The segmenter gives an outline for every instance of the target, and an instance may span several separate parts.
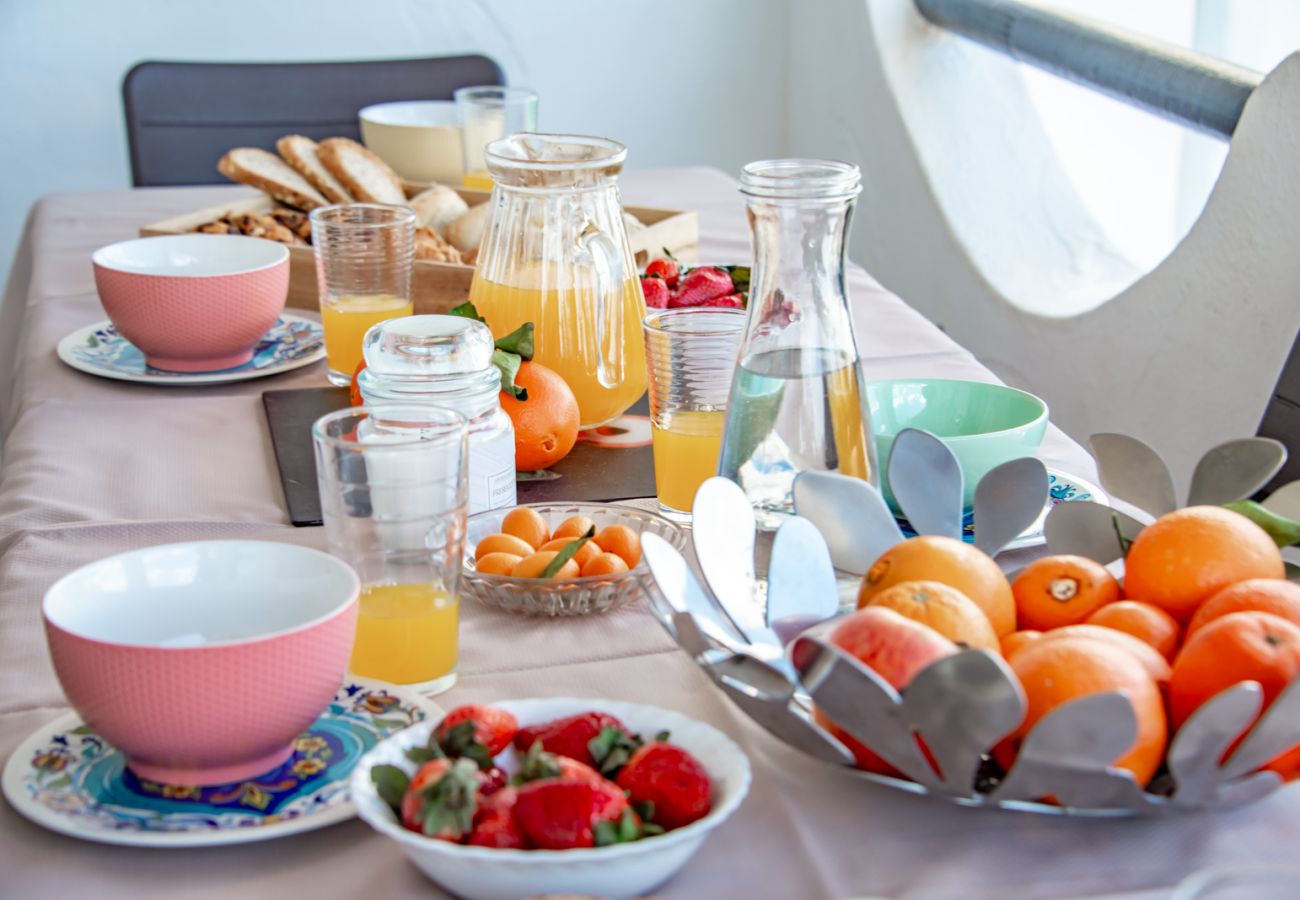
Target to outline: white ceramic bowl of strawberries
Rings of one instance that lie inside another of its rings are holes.
[[[350,783],[351,797],[361,818],[377,831],[398,842],[409,859],[427,876],[455,895],[478,900],[510,900],[531,895],[561,893],[619,898],[641,896],[667,881],[689,861],[712,830],[728,819],[746,796],[752,777],[748,760],[738,746],[718,729],[675,712],[646,705],[581,698],[503,700],[490,705],[513,713],[522,728],[592,711],[609,713],[648,742],[661,732],[669,732],[668,742],[688,752],[704,769],[710,783],[709,811],[700,819],[665,832],[626,843],[569,849],[509,849],[468,845],[425,836],[405,828],[371,781],[371,768],[384,764],[396,766],[412,776],[420,767],[405,755],[410,748],[424,747],[439,723],[430,721],[409,728],[378,744],[358,762]],[[517,772],[524,758],[512,748],[495,755],[497,763],[509,773]]]

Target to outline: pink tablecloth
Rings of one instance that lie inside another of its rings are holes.
[[[1289,859],[1300,820],[1300,792],[1291,787],[1248,809],[1164,820],[1095,822],[959,809],[855,781],[770,740],[727,704],[643,608],[575,621],[521,619],[467,605],[463,610],[461,685],[442,699],[447,704],[531,695],[578,695],[654,703],[713,722],[741,743],[756,768],[751,797],[678,877],[658,892],[664,897],[1077,896],[1161,888],[1204,864]],[[288,523],[260,404],[261,390],[323,384],[320,365],[274,379],[183,391],[112,382],[74,372],[56,361],[54,346],[69,331],[105,318],[93,288],[89,254],[97,246],[132,236],[140,225],[229,198],[232,188],[192,188],[50,196],[35,207],[0,313],[0,674],[0,757],[65,708],[43,641],[38,604],[47,585],[73,567],[122,549],[187,539],[241,536],[322,545],[320,529],[292,529]],[[0,803],[0,897],[354,897],[439,896],[393,846],[356,821],[265,844],[202,850],[135,850],[90,844],[43,831]],[[979,362],[857,268],[849,283],[868,378],[916,375],[992,378]],[[623,187],[628,202],[701,210],[702,258],[722,262],[747,259],[749,242],[734,182],[714,170],[678,169],[627,173]],[[1041,453],[1049,465],[1090,477],[1091,463],[1077,445],[1053,429]]]

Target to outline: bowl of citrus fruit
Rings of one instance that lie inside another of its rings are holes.
[[[647,533],[656,534],[681,551],[686,545],[685,535],[675,524],[650,511],[619,504],[575,503],[538,503],[481,512],[468,519],[466,551],[462,574],[462,591],[485,605],[517,613],[557,616],[581,615],[612,610],[637,598],[654,583],[641,559],[641,536]]]

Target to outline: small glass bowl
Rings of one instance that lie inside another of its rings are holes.
[[[654,582],[644,560],[628,572],[610,576],[598,575],[561,580],[544,580],[480,573],[475,570],[474,550],[479,540],[500,531],[502,521],[512,508],[501,508],[475,514],[468,519],[466,548],[462,571],[461,592],[486,606],[520,614],[558,616],[575,616],[610,611],[635,600],[644,591],[654,590]],[[661,537],[682,553],[687,545],[686,535],[678,526],[658,514],[630,506],[592,503],[537,503],[524,505],[537,511],[552,530],[570,517],[580,515],[592,518],[598,531],[610,525],[622,524],[641,535],[648,533]]]

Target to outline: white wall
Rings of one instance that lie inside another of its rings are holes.
[[[0,0],[0,277],[7,269],[27,211],[36,198],[52,191],[129,187],[130,178],[120,94],[121,77],[142,59],[201,61],[285,61],[427,56],[483,51],[503,66],[508,83],[531,87],[540,92],[540,127],[613,136],[630,146],[629,167],[705,164],[736,172],[746,161],[784,153],[785,0],[244,0]]]

